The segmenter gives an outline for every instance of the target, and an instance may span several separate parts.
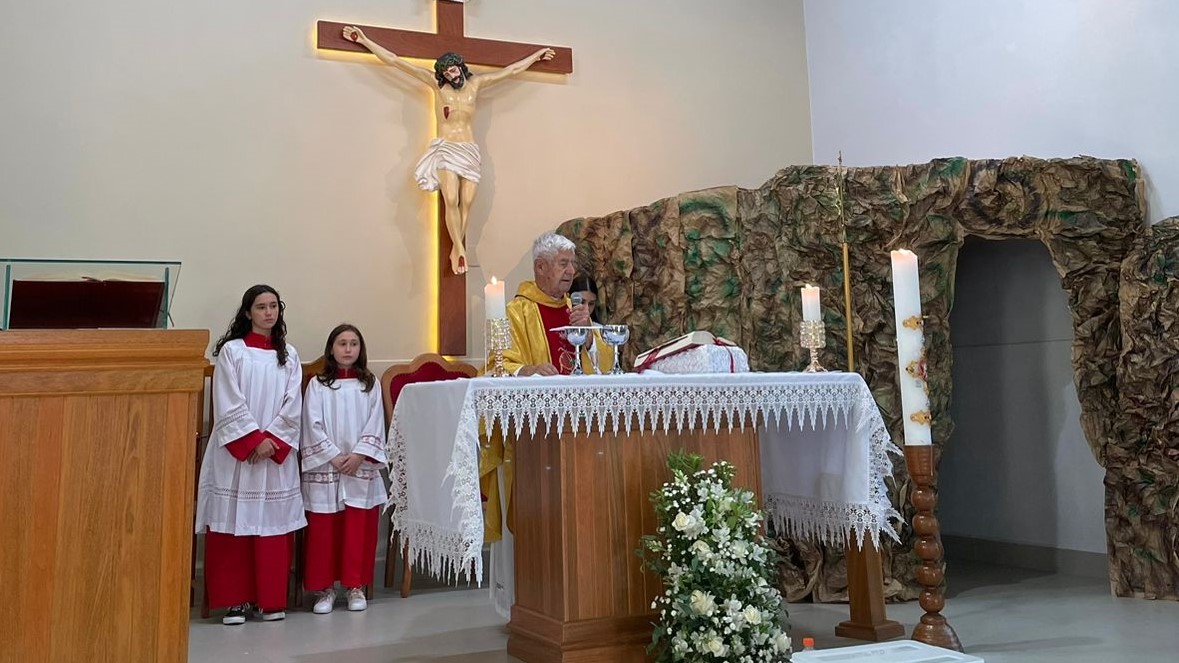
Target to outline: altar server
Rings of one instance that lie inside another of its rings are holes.
[[[196,531],[205,533],[205,576],[210,608],[229,608],[222,621],[228,625],[242,624],[254,608],[265,622],[285,619],[292,532],[306,525],[298,465],[290,452],[299,448],[301,413],[301,365],[295,348],[285,342],[284,304],[274,288],[257,284],[246,291],[228,330],[215,345],[216,364],[213,381],[214,424],[201,467],[196,512]]]
[[[320,615],[332,612],[336,598],[335,581],[339,581],[346,592],[348,610],[359,611],[367,607],[363,587],[372,581],[377,543],[379,513],[390,497],[379,469],[386,464],[383,403],[380,386],[367,366],[367,353],[363,337],[355,325],[341,324],[330,333],[324,350],[325,364],[324,371],[309,383],[305,396],[302,449],[302,483],[308,523],[304,587],[318,593],[313,612]]]

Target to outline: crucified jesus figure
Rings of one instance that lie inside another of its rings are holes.
[[[468,269],[464,240],[470,210],[481,175],[481,153],[473,138],[472,124],[478,94],[481,90],[526,70],[537,61],[553,59],[555,53],[551,48],[544,48],[500,70],[476,76],[470,72],[462,57],[455,53],[445,53],[435,62],[433,71],[413,65],[367,38],[359,28],[348,26],[343,29],[344,38],[363,45],[381,61],[409,74],[435,90],[434,101],[439,134],[431,143],[415,169],[415,179],[424,191],[440,190],[444,202],[446,227],[454,245],[449,256],[454,274],[464,274]]]

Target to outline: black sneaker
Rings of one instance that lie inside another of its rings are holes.
[[[223,625],[240,625],[245,623],[248,611],[250,607],[249,604],[240,604],[230,608],[222,619]]]

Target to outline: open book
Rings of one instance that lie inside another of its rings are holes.
[[[714,345],[736,347],[735,343],[722,337],[718,337],[707,331],[697,330],[672,340],[642,353],[637,356],[633,367],[638,373],[650,367],[656,362],[701,346]]]

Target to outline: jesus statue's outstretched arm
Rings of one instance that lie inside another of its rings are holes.
[[[536,62],[542,60],[552,60],[556,52],[551,48],[540,49],[529,56],[498,70],[480,75],[479,79],[483,87],[488,87],[506,79],[524,72]]]
[[[394,53],[367,38],[361,30],[353,26],[347,26],[342,31],[345,38],[365,46],[371,52],[381,61],[402,71],[409,74],[420,81],[429,86],[434,87],[436,80],[434,74],[428,70],[411,64]]]

